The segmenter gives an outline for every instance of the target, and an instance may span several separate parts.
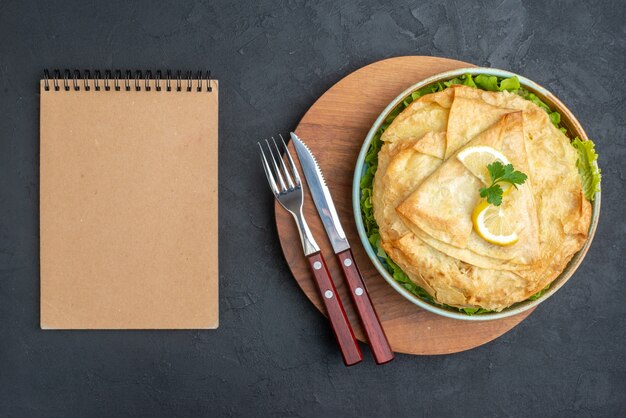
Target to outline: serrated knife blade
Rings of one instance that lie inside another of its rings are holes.
[[[316,208],[322,221],[334,251],[337,254],[350,248],[336,211],[333,201],[321,170],[315,158],[308,147],[295,133],[291,132],[291,137],[311,194]]]
[[[377,364],[384,364],[394,359],[394,354],[384,332],[383,328],[372,302],[359,269],[340,222],[328,188],[319,165],[310,150],[302,140],[292,132],[291,137],[311,194],[316,207],[330,241],[340,267],[348,285],[349,292],[369,341],[373,356]]]

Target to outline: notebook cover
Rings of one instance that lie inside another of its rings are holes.
[[[40,188],[41,329],[205,329],[218,327],[218,83],[213,81],[213,92],[151,90],[147,91],[63,90],[45,90],[41,81]]]

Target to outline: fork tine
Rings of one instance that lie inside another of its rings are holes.
[[[287,188],[280,170],[275,156],[274,157],[274,152],[272,151],[271,146],[268,140],[266,138],[265,141],[269,150],[270,154],[272,158],[273,166],[275,170],[275,173],[281,188],[280,191],[282,192],[286,192]],[[280,155],[278,157],[280,160]]]
[[[279,157],[280,161],[289,189],[293,189],[295,187],[293,181],[289,172],[282,157],[276,141],[274,137],[272,137],[272,140],[276,151]],[[286,153],[286,148],[285,151]]]
[[[260,142],[257,142],[259,147],[262,160],[263,166],[268,182],[273,193],[278,197],[279,191],[273,176],[268,162]]]
[[[294,176],[295,180],[297,186],[301,186],[301,182],[299,174],[297,169],[291,156],[283,137],[282,138],[282,134],[279,134],[283,147],[284,151],[286,155],[292,172]]]

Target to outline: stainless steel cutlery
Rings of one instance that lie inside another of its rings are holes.
[[[359,347],[332,279],[320,250],[307,224],[302,211],[304,197],[301,180],[293,160],[281,135],[278,143],[273,137],[271,141],[265,140],[265,145],[258,143],[263,166],[271,190],[282,207],[292,215],[297,225],[304,253],[307,259],[319,292],[328,314],[330,322],[341,351],[344,363],[349,366],[359,363],[362,359],[362,354]],[[281,155],[281,149],[284,154],[284,159]]]
[[[293,131],[291,137],[312,197],[329,239],[345,277],[350,290],[350,294],[370,343],[370,347],[377,364],[382,364],[393,360],[394,354],[390,347],[360,272],[341,224],[334,204],[321,169],[311,151],[306,145]]]

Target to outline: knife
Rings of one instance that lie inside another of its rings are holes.
[[[373,355],[377,364],[382,364],[393,360],[394,356],[369,295],[361,274],[354,258],[348,241],[342,227],[335,207],[321,170],[315,158],[309,148],[295,133],[291,132],[291,137],[311,194],[316,207],[334,251],[343,271],[350,290],[351,297],[355,305],[362,324],[368,338]]]

